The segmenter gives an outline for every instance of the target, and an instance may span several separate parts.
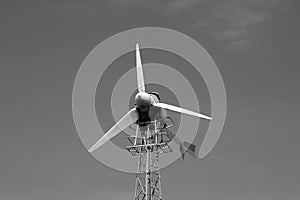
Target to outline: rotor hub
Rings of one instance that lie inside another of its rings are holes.
[[[149,109],[149,108],[152,104],[152,100],[151,95],[145,92],[139,92],[135,97],[135,102],[136,108],[140,109],[141,110]]]

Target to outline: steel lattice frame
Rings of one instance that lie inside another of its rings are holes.
[[[159,154],[172,152],[172,150],[168,144],[172,139],[172,136],[170,136],[168,131],[166,131],[168,127],[174,126],[173,120],[171,125],[166,126],[166,124],[159,121],[153,121],[148,124],[144,126],[137,125],[136,135],[133,140],[132,137],[128,137],[129,141],[134,145],[125,147],[133,156],[139,156],[134,197],[134,200],[162,200],[161,189],[161,183],[159,163]]]

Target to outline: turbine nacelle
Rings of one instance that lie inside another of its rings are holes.
[[[145,92],[139,92],[135,97],[135,104],[136,108],[142,111],[147,111],[145,110],[149,109],[153,102],[153,100],[150,94],[149,94]]]

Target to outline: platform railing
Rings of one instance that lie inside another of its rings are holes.
[[[132,145],[128,146],[126,146],[126,148],[133,156],[137,155],[141,153],[145,153],[147,151],[146,147],[152,151],[159,151],[159,153],[165,153],[172,152],[172,150],[168,144],[172,139],[173,137],[168,128],[169,128],[175,125],[174,121],[169,117],[165,117],[165,118],[148,122],[147,121],[147,125],[137,126],[136,131],[136,135],[134,136],[129,136],[128,139]]]

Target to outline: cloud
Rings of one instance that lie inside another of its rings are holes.
[[[236,0],[229,0],[220,4],[216,4],[212,7],[211,14],[204,19],[195,20],[194,24],[191,26],[196,30],[200,32],[204,30],[208,33],[217,41],[221,43],[230,48],[235,48],[244,49],[251,46],[256,45],[255,41],[261,29],[266,22],[271,18],[273,5],[274,1],[273,1],[271,6],[271,0],[256,0],[252,1]]]
[[[202,2],[198,0],[171,0],[173,1],[169,1],[169,6],[175,8],[175,9],[180,8],[178,9],[183,8],[189,7],[197,3]]]
[[[196,5],[200,3],[205,0],[157,0],[110,0],[111,5],[114,6],[132,7],[135,6],[144,6],[148,8],[146,9],[151,9],[160,10],[168,15],[171,14],[178,14],[182,11],[189,8],[194,5]]]
[[[167,1],[166,7],[166,11],[167,10],[173,14],[177,14],[181,12],[183,9],[187,9],[194,5],[196,5],[202,2],[200,1],[202,0],[170,0],[172,1]]]
[[[251,13],[246,11],[240,10],[239,11],[231,13],[232,14],[227,14],[227,16],[221,17],[227,22],[227,26],[222,33],[221,31],[217,36],[222,39],[223,38],[232,40],[247,37],[253,30],[251,29],[255,28],[255,26],[260,24],[264,22],[266,17],[263,14],[259,13]]]
[[[267,21],[271,18],[274,7],[278,5],[279,0],[166,0],[162,1],[154,0],[111,0],[115,6],[126,4],[128,6],[137,4],[146,6],[147,9],[153,9],[160,10],[164,16],[169,17],[180,18],[185,21],[187,25],[191,27],[195,31],[202,34],[203,33],[208,35],[225,47],[236,48],[245,48],[256,45],[255,39],[260,30]]]
[[[145,6],[151,1],[149,0],[109,0],[110,4],[113,6],[122,6],[126,7],[133,6]]]

